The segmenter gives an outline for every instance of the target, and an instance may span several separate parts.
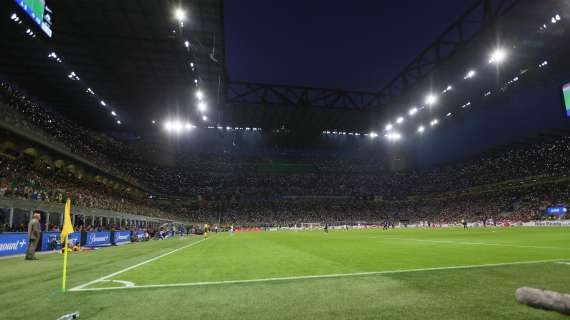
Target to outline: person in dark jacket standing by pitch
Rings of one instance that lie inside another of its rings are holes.
[[[29,245],[26,253],[25,260],[39,260],[35,257],[35,253],[39,240],[40,242],[41,230],[40,223],[41,215],[40,211],[35,210],[33,216],[28,225],[28,233]]]

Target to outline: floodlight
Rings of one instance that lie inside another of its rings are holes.
[[[202,118],[203,121],[207,121],[208,119],[209,118],[205,115],[203,115]]]
[[[204,99],[203,98],[203,92],[199,90],[196,92],[196,97],[200,100]]]
[[[118,125],[121,125],[123,123],[119,120],[116,121]]]
[[[419,133],[423,133],[425,131],[425,127],[422,125],[418,127],[418,131]]]
[[[188,48],[189,48],[189,43],[190,45],[189,41],[186,40],[184,43],[185,47]]]
[[[419,110],[415,107],[411,109],[410,109],[408,113],[410,116],[414,116],[417,112]]]
[[[370,132],[369,136],[372,138],[374,138],[378,137],[378,134],[374,132]]]
[[[117,116],[117,113],[115,111],[111,111],[112,116]]]
[[[426,105],[430,106],[434,105],[437,101],[438,100],[437,96],[433,94],[429,94],[426,98],[425,102],[426,104]]]
[[[392,130],[393,126],[393,125],[389,123],[389,124],[386,125],[385,130],[388,131]]]
[[[106,106],[106,102],[102,100],[101,99],[100,103],[102,106]]]
[[[555,18],[558,22],[559,21],[561,20],[561,16],[558,14],[556,14]]]
[[[207,107],[206,103],[201,101],[202,102],[199,102],[197,106],[199,111],[204,112],[206,111]]]
[[[180,8],[177,8],[174,13],[176,19],[181,22],[185,20],[186,18],[186,12]]]
[[[469,70],[465,77],[463,78],[466,80],[472,78],[476,75],[476,71],[474,70]]]
[[[432,126],[432,127],[438,124],[439,122],[439,120],[437,119],[435,119],[430,122],[430,126]]]
[[[404,122],[404,118],[403,117],[399,117],[398,119],[397,117],[396,123],[398,124],[402,124]]]
[[[391,141],[396,141],[400,140],[402,136],[401,135],[400,133],[395,132],[393,133],[389,133],[385,135],[386,138]]]
[[[498,48],[492,53],[490,58],[489,63],[495,63],[499,64],[503,62],[506,59],[507,53],[504,49],[500,48]]]

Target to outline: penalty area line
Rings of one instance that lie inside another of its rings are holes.
[[[569,257],[565,259],[557,259],[513,262],[485,264],[425,268],[405,269],[381,271],[332,274],[299,276],[267,278],[239,280],[212,281],[208,282],[177,283],[169,284],[139,285],[123,287],[81,288],[75,288],[71,290],[76,292],[83,291],[101,291],[127,289],[162,288],[179,287],[209,286],[233,284],[261,283],[268,282],[291,281],[300,280],[319,279],[370,276],[398,274],[432,271],[457,270],[466,269],[488,268],[495,267],[532,264],[553,263],[561,263],[570,260]]]
[[[173,250],[152,258],[141,262],[132,266],[123,269],[105,276],[101,277],[97,279],[75,287],[68,290],[69,291],[75,291],[86,290],[85,288],[96,283],[103,282],[113,277],[123,273],[139,267],[146,264],[157,260],[177,252],[182,250],[196,245],[208,239],[205,238]],[[128,288],[133,288],[134,286],[129,285]]]

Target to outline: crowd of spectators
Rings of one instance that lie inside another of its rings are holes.
[[[85,158],[114,175],[134,183],[138,182],[122,170],[116,159],[124,159],[130,157],[136,157],[137,153],[133,152],[124,144],[108,136],[83,127],[30,98],[27,94],[8,82],[0,80],[0,111],[4,122],[13,126],[33,131],[52,144],[72,153]]]
[[[376,200],[349,198],[295,198],[270,201],[234,202],[221,207],[217,204],[199,208],[178,208],[179,215],[189,220],[213,223],[218,222],[237,225],[290,226],[306,222],[351,223],[381,223],[385,221],[413,223],[420,221],[435,223],[457,223],[461,221],[507,220],[513,222],[525,222],[535,220],[546,219],[546,207],[556,205],[564,205],[570,195],[570,185],[566,181],[557,183],[540,184],[511,189],[497,190],[489,192],[442,197],[421,197],[405,200]]]
[[[178,149],[169,164],[160,164],[152,155],[163,153],[157,143],[139,144],[117,140],[84,128],[40,106],[7,82],[0,82],[0,107],[5,115],[4,120],[16,126],[40,132],[55,143],[134,183],[144,185],[161,195],[180,196],[196,200],[194,205],[159,204],[146,198],[135,199],[124,191],[111,188],[95,181],[79,178],[69,173],[44,164],[28,163],[22,158],[0,160],[0,196],[61,203],[69,197],[75,205],[138,214],[183,219],[195,222],[214,222],[260,224],[291,224],[307,221],[376,221],[386,220],[450,222],[465,219],[483,219],[487,217],[508,217],[515,220],[526,221],[542,217],[547,206],[566,203],[568,196],[567,174],[570,167],[570,133],[527,143],[505,146],[457,163],[429,168],[393,172],[386,169],[382,159],[307,156],[281,157],[241,155],[237,153],[203,154]],[[304,170],[282,172],[260,170],[280,163],[295,164]],[[519,179],[533,179],[515,187],[504,183]]]
[[[63,204],[69,198],[73,206],[87,207],[148,216],[161,217],[168,217],[167,213],[163,212],[147,199],[136,199],[129,195],[127,191],[111,187],[94,180],[82,179],[71,173],[42,163],[32,163],[23,158],[13,160],[0,158],[0,197],[34,200]]]

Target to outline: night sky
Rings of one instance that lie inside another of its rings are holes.
[[[225,2],[225,30],[226,56],[230,78],[236,80],[281,84],[291,84],[333,88],[377,91],[400,72],[420,51],[431,43],[457,18],[468,8],[472,1],[441,0],[429,2],[413,0],[383,1],[290,0],[284,1],[250,0],[233,0]]]
[[[225,1],[225,36],[228,71],[231,79],[236,80],[278,84],[288,84],[372,91],[378,91],[393,78],[423,49],[430,44],[471,5],[473,1],[459,0],[422,1],[414,0],[384,1],[289,0],[285,1],[245,0]],[[454,121],[449,125],[412,142],[418,163],[427,165],[452,161],[516,139],[566,126],[568,122],[564,116],[561,95],[561,84],[570,81],[570,77],[551,75],[547,78],[520,88],[494,102],[493,106],[477,109],[460,121]]]

